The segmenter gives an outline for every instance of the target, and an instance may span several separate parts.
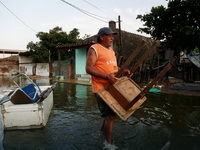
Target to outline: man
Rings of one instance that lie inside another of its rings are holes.
[[[109,83],[113,84],[118,80],[115,76],[115,74],[118,70],[118,68],[115,54],[112,48],[111,47],[114,39],[113,35],[118,33],[112,31],[110,28],[106,27],[100,29],[97,35],[98,36],[97,40],[97,44],[92,45],[89,50],[88,52],[86,66],[86,72],[92,76],[92,85],[93,91],[95,94],[98,104],[100,110],[102,114],[102,117],[104,117],[104,121],[102,126],[101,129],[105,137],[107,143],[111,145],[112,143],[112,137],[114,124],[116,116],[116,115],[105,103],[96,93],[100,90],[106,87]],[[129,72],[125,72],[129,74],[131,73]]]

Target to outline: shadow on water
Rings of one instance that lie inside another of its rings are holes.
[[[200,149],[200,101],[199,97],[192,97],[172,95],[162,94],[147,94],[147,100],[126,122],[119,119],[116,120],[113,139],[115,144],[119,150],[188,150],[196,150]],[[58,84],[54,92],[54,108],[48,122],[46,127],[41,129],[12,131],[4,131],[4,149],[39,149],[41,150],[46,149],[79,150],[98,150],[102,149],[104,140],[103,137],[99,131],[102,123],[102,119],[98,110],[96,102],[90,86],[80,85],[76,84],[58,83]]]

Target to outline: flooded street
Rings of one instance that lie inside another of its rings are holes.
[[[77,84],[63,83],[58,83],[56,88],[54,91],[54,107],[46,127],[41,129],[8,131],[4,131],[2,148],[3,146],[5,150],[55,150],[57,149],[62,150],[102,150],[104,139],[99,130],[103,121],[101,117],[92,91],[91,86]],[[135,112],[127,121],[123,121],[118,118],[114,128],[114,142],[119,150],[200,150],[200,97],[196,97],[164,94],[155,94],[149,93],[147,96],[147,100],[140,109]],[[2,83],[6,80],[1,80],[1,90],[8,86],[12,86],[8,79],[5,83]],[[41,81],[37,81],[39,85],[44,84],[48,85],[50,82],[46,80]]]

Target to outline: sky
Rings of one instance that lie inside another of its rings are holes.
[[[136,31],[138,28],[143,27],[143,22],[135,17],[139,14],[145,14],[150,13],[152,7],[154,7],[162,5],[166,7],[168,1],[164,0],[0,0],[0,49],[6,49],[27,50],[26,46],[30,41],[36,42],[40,40],[35,36],[39,32],[47,32],[57,26],[62,28],[62,30],[68,33],[75,28],[79,30],[81,39],[86,34],[91,36],[97,34],[98,30],[102,27],[108,27],[108,22],[112,20],[114,21],[118,21],[118,15],[121,19],[121,29],[125,31],[137,34],[148,36],[149,35],[142,34]],[[118,28],[118,22],[117,25]]]

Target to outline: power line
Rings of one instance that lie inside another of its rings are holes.
[[[95,14],[93,14],[91,13],[76,6],[70,3],[65,1],[66,0],[60,0],[67,4],[71,6],[85,14],[89,16],[104,22],[107,23],[107,22],[101,19],[100,18],[109,19],[101,16],[99,16]],[[99,17],[99,18],[98,18],[98,17]]]
[[[135,30],[133,27],[126,23],[121,20],[122,24],[123,24],[128,27],[132,29],[133,30]]]
[[[60,0],[63,2],[71,6],[81,12],[93,18],[103,22],[106,23],[107,23],[109,22],[101,19],[99,18],[109,19],[101,16],[99,16],[97,15],[84,10],[68,2],[64,0]]]
[[[112,15],[107,13],[107,12],[100,8],[91,3],[86,0],[81,0],[83,1],[95,8],[99,10],[105,14],[110,16],[113,17],[115,16]],[[123,24],[132,29],[134,28],[124,22],[123,23]],[[117,20],[116,22],[118,22]],[[111,18],[111,20],[112,20],[112,19]]]
[[[27,27],[34,32],[37,33],[36,31],[29,26],[22,20],[9,9],[1,0],[0,2],[9,12],[21,22]]]
[[[114,16],[107,13],[107,12],[100,8],[89,2],[85,0],[82,0],[85,2],[95,8],[99,10],[105,14],[110,16],[113,17],[114,17]],[[110,19],[112,20],[111,17]]]

